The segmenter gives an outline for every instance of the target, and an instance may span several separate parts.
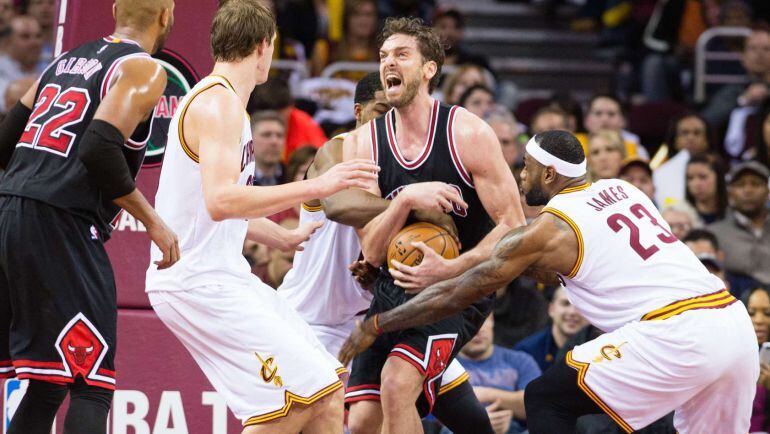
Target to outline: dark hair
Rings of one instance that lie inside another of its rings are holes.
[[[677,134],[677,131],[679,123],[688,118],[696,118],[702,122],[705,128],[706,140],[708,145],[707,148],[707,152],[713,150],[713,148],[715,141],[712,130],[708,122],[699,114],[695,112],[687,112],[676,117],[671,121],[664,141],[669,147],[669,156],[675,155],[678,151],[675,146]]]
[[[540,146],[544,150],[556,157],[569,163],[576,164],[582,163],[586,158],[582,146],[576,137],[572,134],[566,131],[558,130],[552,130],[541,133],[535,136],[536,141]]]
[[[293,182],[296,177],[301,166],[307,162],[314,159],[318,149],[310,145],[306,145],[299,148],[292,152],[287,163],[286,176],[287,182]],[[307,175],[304,173],[303,177]]]
[[[400,18],[388,17],[385,22],[381,33],[378,39],[379,43],[379,47],[390,37],[397,34],[402,34],[414,37],[417,41],[418,48],[424,62],[433,61],[437,64],[436,74],[431,78],[429,85],[429,93],[432,93],[438,85],[445,56],[444,48],[437,33],[430,27],[425,25],[423,21],[419,18],[413,17],[398,17]]]
[[[433,19],[433,25],[439,20],[444,18],[448,18],[453,20],[458,28],[463,29],[465,26],[465,19],[461,12],[455,9],[447,9],[443,10],[439,10],[435,15]]]
[[[715,234],[710,231],[703,229],[699,229],[691,229],[687,234],[681,241],[685,243],[698,241],[705,240],[711,243],[714,248],[718,250],[719,246],[718,240],[715,235]]]
[[[266,7],[258,0],[228,0],[220,4],[212,22],[210,44],[215,61],[231,62],[240,60],[252,54],[258,45],[265,41],[270,42],[276,31],[275,18],[271,10]]]
[[[382,85],[379,71],[369,73],[360,80],[358,82],[355,89],[354,102],[356,104],[365,104],[375,99],[376,92],[382,90]]]
[[[724,218],[728,203],[728,198],[724,168],[720,158],[713,154],[707,153],[703,153],[691,157],[690,161],[687,164],[688,167],[693,164],[704,164],[715,174],[716,182],[717,207],[716,214],[718,220]],[[685,195],[686,201],[695,208],[695,201],[685,181],[686,190]],[[685,179],[686,181],[686,172]]]
[[[273,110],[277,111],[290,106],[293,102],[290,89],[288,85],[284,80],[277,78],[270,78],[264,84],[257,86],[251,94],[248,106],[248,111],[251,112],[265,110]]]
[[[574,117],[576,122],[576,131],[583,131],[583,110],[580,103],[568,92],[558,91],[549,98],[548,103],[549,106],[558,108],[565,112],[566,115]]]
[[[763,102],[758,113],[759,113],[758,122],[758,137],[756,141],[756,149],[754,159],[765,165],[766,167],[770,168],[770,155],[768,155],[768,146],[770,146],[765,140],[763,132],[765,120],[770,116],[770,98],[766,98]]]
[[[589,113],[595,101],[601,98],[609,99],[613,101],[617,104],[622,115],[625,116],[626,114],[626,108],[623,102],[615,95],[611,93],[607,92],[600,92],[592,95],[588,102],[587,108]]]
[[[464,107],[467,100],[475,91],[479,90],[485,92],[494,98],[494,94],[491,89],[486,86],[479,84],[470,87],[465,90],[460,97],[457,104],[462,107]]]

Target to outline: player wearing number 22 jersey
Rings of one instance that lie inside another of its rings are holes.
[[[728,292],[720,279],[709,273],[687,246],[677,239],[647,196],[627,182],[613,178],[592,183],[586,182],[585,155],[575,137],[564,131],[551,131],[536,136],[527,144],[521,183],[528,205],[545,205],[540,216],[527,226],[510,232],[499,242],[491,258],[460,276],[425,289],[411,301],[364,324],[355,331],[341,351],[343,361],[373,341],[376,334],[428,322],[459,309],[526,271],[543,280],[558,277],[573,305],[593,324],[607,333],[577,347],[526,387],[525,401],[529,432],[536,434],[575,432],[576,418],[585,414],[606,413],[626,432],[638,430],[674,410],[676,431],[683,434],[702,433],[738,434],[748,432],[759,365],[753,326],[744,307]]]

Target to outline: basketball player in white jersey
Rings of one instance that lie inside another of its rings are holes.
[[[372,300],[372,294],[351,276],[348,265],[358,260],[361,249],[356,227],[362,227],[388,207],[388,200],[372,197],[359,190],[349,190],[338,194],[346,196],[344,201],[351,212],[347,217],[350,226],[328,220],[323,204],[329,202],[314,200],[303,203],[300,212],[300,224],[321,224],[320,228],[303,245],[305,249],[295,254],[292,268],[287,274],[277,293],[284,298],[310,326],[330,354],[338,354],[344,341],[355,327],[356,322],[362,320]],[[437,401],[432,414],[456,434],[480,434],[493,432],[486,411],[476,398],[467,373],[456,358],[450,363],[442,377]],[[378,71],[369,74],[357,83],[354,100],[356,122],[359,126],[387,112],[390,106],[384,96]],[[344,133],[329,140],[318,152],[308,171],[308,180],[317,177],[342,160]],[[349,391],[345,396],[350,400],[379,398],[379,390],[363,388]],[[432,220],[437,224],[445,225],[452,222],[444,213],[422,213],[420,221]],[[450,226],[450,232],[457,231]]]
[[[587,184],[584,151],[575,137],[564,131],[552,131],[537,135],[527,144],[521,183],[528,205],[546,205],[541,214],[530,225],[510,231],[498,244],[490,258],[460,276],[429,287],[406,304],[366,321],[344,345],[339,358],[344,362],[370,344],[379,333],[430,322],[454,312],[512,280],[527,269],[535,269],[544,279],[556,272],[574,306],[593,324],[608,333],[577,347],[525,389],[525,401],[529,431],[534,434],[574,433],[577,416],[605,411],[626,433],[638,430],[675,409],[674,424],[680,434],[703,433],[738,434],[747,432],[758,373],[758,358],[752,324],[744,307],[724,289],[724,283],[707,270],[690,250],[674,236],[648,196],[630,184],[617,178]]]
[[[263,218],[300,202],[326,196],[376,178],[377,166],[362,160],[335,166],[315,180],[270,187],[253,187],[254,159],[250,123],[244,108],[254,87],[266,80],[273,51],[275,23],[272,13],[257,0],[228,0],[219,7],[211,28],[211,45],[216,63],[212,74],[200,81],[181,102],[172,120],[156,200],[158,212],[179,235],[182,260],[173,267],[162,270],[151,264],[145,280],[151,303],[158,316],[182,342],[235,415],[244,422],[244,433],[343,433],[342,384],[338,376],[343,369],[317,339],[308,325],[270,288],[253,275],[241,251],[246,237],[276,247],[294,247],[303,242],[318,225],[308,224],[289,232]],[[161,256],[155,247],[151,252],[153,262]]]

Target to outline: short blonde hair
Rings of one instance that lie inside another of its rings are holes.
[[[617,131],[603,129],[589,135],[588,139],[588,143],[587,147],[589,152],[588,153],[590,156],[590,150],[592,141],[596,138],[599,138],[605,140],[614,148],[621,154],[621,160],[625,160],[627,158],[627,154],[625,144],[623,139],[621,135]]]

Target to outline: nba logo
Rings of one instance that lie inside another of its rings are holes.
[[[26,391],[28,384],[28,380],[8,379],[4,382],[3,393],[3,398],[2,402],[3,406],[2,413],[3,420],[2,421],[2,433],[6,434],[9,428],[11,419],[18,408],[21,401]],[[50,434],[55,434],[55,421],[53,426]]]

